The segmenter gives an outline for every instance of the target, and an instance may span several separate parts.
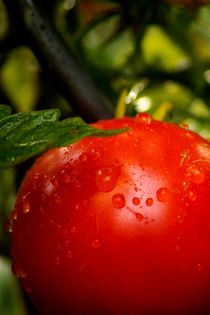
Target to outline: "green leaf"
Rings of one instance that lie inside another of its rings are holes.
[[[12,274],[11,269],[11,262],[7,258],[0,256],[0,314],[5,315],[26,315],[26,308],[24,304],[24,301],[18,282]]]
[[[111,136],[125,131],[125,129],[107,130],[101,130],[87,124],[79,117],[73,118],[68,118],[62,121],[58,121],[61,112],[57,109],[46,110],[29,112],[23,112],[8,116],[0,119],[0,167],[4,168],[13,166],[47,150],[53,147],[58,147],[65,146],[87,136]],[[1,107],[0,112],[4,112],[7,110]]]
[[[9,116],[11,113],[12,112],[11,107],[10,107],[6,105],[1,105],[0,103],[0,120],[7,116]]]

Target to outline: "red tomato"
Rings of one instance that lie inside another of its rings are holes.
[[[14,209],[11,216],[13,222],[12,243],[13,271],[21,280],[23,286],[42,313],[49,315],[90,314],[123,315],[180,314],[209,314],[210,309],[210,143],[190,131],[175,125],[153,120],[145,113],[132,118],[115,119],[96,123],[95,127],[107,129],[129,127],[130,129],[122,134],[104,138],[94,137],[86,138],[70,146],[51,150],[39,158],[26,176],[20,189]]]

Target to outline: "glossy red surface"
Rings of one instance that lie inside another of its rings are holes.
[[[169,314],[204,314],[210,305],[210,147],[208,142],[190,131],[172,124],[155,121],[144,114],[137,117],[98,122],[95,127],[107,129],[129,127],[128,131],[119,135],[105,138],[92,137],[84,139],[68,147],[51,150],[36,160],[34,165],[27,174],[20,189],[14,209],[10,217],[12,221],[12,241],[13,271],[20,278],[25,289],[43,314],[51,315],[88,314],[138,315]]]

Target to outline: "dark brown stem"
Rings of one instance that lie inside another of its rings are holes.
[[[37,56],[43,68],[47,70],[53,79],[59,87],[63,94],[74,109],[75,113],[81,116],[88,122],[102,119],[111,118],[113,114],[113,108],[110,103],[101,93],[89,75],[79,63],[73,53],[55,29],[48,18],[47,15],[38,4],[37,1],[31,0],[16,0],[16,4],[19,11],[18,15],[20,16],[22,25],[27,31],[30,45]],[[14,1],[8,0],[5,3],[9,12],[14,15]],[[11,5],[7,4],[11,1]]]

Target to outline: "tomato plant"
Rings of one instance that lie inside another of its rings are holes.
[[[123,133],[108,137],[88,137],[66,147],[52,149],[37,159],[34,165],[28,172],[20,189],[13,212],[10,216],[13,264],[12,269],[42,314],[125,314],[206,314],[206,309],[210,310],[209,300],[210,284],[210,216],[209,207],[210,185],[210,143],[186,128],[169,123],[154,120],[145,112],[133,118],[113,119],[96,123],[95,127],[102,129],[129,128]]]

